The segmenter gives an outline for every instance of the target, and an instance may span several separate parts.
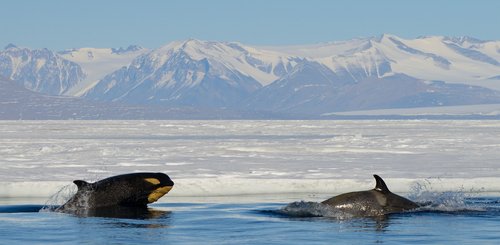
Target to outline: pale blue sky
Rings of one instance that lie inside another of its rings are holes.
[[[465,35],[487,40],[495,39],[500,41],[500,1],[492,0],[415,0],[411,1],[399,0],[213,0],[87,0],[80,1],[65,0],[0,0],[0,49],[10,43],[26,47],[60,50],[79,47],[124,47],[130,44],[137,44],[150,48],[156,48],[171,41],[191,38],[220,41],[237,41],[245,44],[258,45],[306,44],[353,39],[351,38],[377,36],[383,33],[390,33],[406,38],[431,35],[458,36]]]

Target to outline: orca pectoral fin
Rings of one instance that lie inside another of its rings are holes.
[[[375,190],[385,193],[389,193],[390,192],[387,186],[382,178],[377,175],[373,175],[376,180],[376,185]]]
[[[77,184],[78,190],[79,190],[89,185],[91,185],[87,182],[82,180],[74,180],[73,182],[76,186]]]

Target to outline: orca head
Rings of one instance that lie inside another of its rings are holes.
[[[106,192],[106,194],[102,193],[103,195],[114,196],[119,205],[131,207],[145,207],[147,204],[155,202],[170,191],[173,187],[174,183],[165,173],[138,172],[140,173],[135,173],[120,175],[108,178],[95,183],[96,186],[103,186],[100,189],[101,192]],[[113,186],[116,188],[109,188]]]
[[[124,200],[119,203],[125,206],[145,206],[150,203],[156,202],[160,198],[169,192],[173,187],[174,183],[165,173],[140,172],[140,173],[125,174],[113,177],[114,181],[127,188],[119,188],[120,191],[127,189]]]
[[[169,192],[173,187],[174,183],[166,174],[160,173],[139,173],[148,188],[147,189],[148,193],[147,193],[147,203],[151,203],[155,202],[160,198]]]
[[[114,199],[113,203],[116,203],[120,205],[132,207],[144,207],[148,204],[156,201],[167,193],[172,189],[174,184],[172,180],[165,173],[143,172],[126,174],[110,177],[92,184],[94,190],[102,196],[108,196],[103,199]]]

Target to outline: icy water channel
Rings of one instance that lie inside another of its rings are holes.
[[[313,217],[285,211],[287,203],[277,202],[251,203],[227,203],[226,201],[217,203],[195,203],[183,202],[153,204],[147,212],[127,217],[78,217],[73,215],[50,212],[19,212],[36,206],[16,205],[0,205],[0,240],[2,244],[372,244],[376,243],[391,244],[497,244],[500,239],[500,198],[496,197],[465,198],[462,204],[453,208],[443,209],[438,208],[374,218],[337,219],[329,217]],[[310,211],[306,204],[301,211]]]

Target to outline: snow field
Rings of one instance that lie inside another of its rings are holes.
[[[374,185],[373,173],[384,177],[391,191],[399,193],[412,193],[415,187],[425,185],[427,189],[435,191],[500,192],[500,155],[499,148],[500,122],[496,121],[422,121],[0,121],[0,197],[48,197],[76,179],[94,181],[118,174],[143,171],[155,171],[167,173],[176,184],[169,196],[215,196],[296,193],[320,194],[326,196],[349,191],[371,189]]]

